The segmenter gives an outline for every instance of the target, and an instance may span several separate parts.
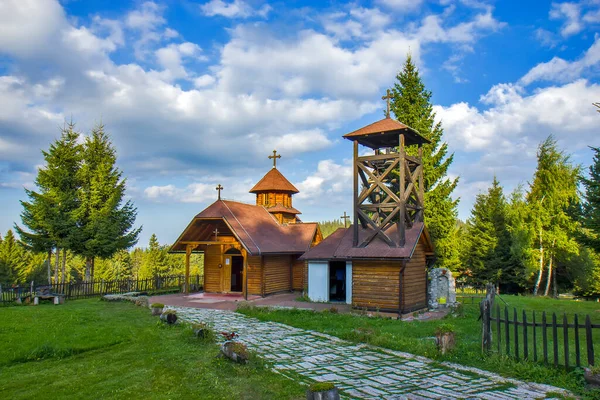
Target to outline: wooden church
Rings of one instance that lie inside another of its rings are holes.
[[[389,102],[390,96],[388,91],[387,117],[343,136],[353,142],[353,209],[353,225],[348,228],[341,228],[304,254],[300,259],[308,261],[308,297],[314,301],[342,301],[360,308],[375,309],[390,312],[405,313],[427,307],[427,265],[433,261],[433,246],[424,223],[424,200],[422,146],[430,142],[412,128],[390,118]],[[408,155],[406,149],[412,146],[417,146],[416,155]],[[369,155],[360,155],[360,146],[368,150]]]
[[[256,195],[256,204],[251,204],[221,199],[222,185],[217,186],[218,197],[216,201],[194,217],[171,248],[170,252],[186,254],[186,293],[189,286],[189,274],[190,254],[198,252],[204,253],[204,287],[206,292],[223,293],[239,293],[245,295],[267,295],[279,292],[304,289],[306,285],[306,262],[298,260],[300,256],[323,239],[317,223],[303,223],[298,216],[300,212],[292,206],[292,196],[299,192],[281,173],[277,168],[276,161],[282,157],[274,152],[269,158],[273,160],[273,167],[249,192]]]

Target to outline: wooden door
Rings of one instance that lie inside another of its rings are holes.
[[[226,253],[223,257],[223,264],[222,268],[223,272],[222,291],[226,293],[230,292],[231,290],[231,276],[232,256],[230,255],[226,255]]]

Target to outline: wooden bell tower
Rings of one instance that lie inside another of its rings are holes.
[[[422,145],[430,142],[415,130],[397,121],[390,118],[389,101],[391,96],[389,92],[383,99],[387,99],[387,116],[383,119],[343,136],[354,143],[353,170],[354,188],[353,247],[367,247],[372,240],[378,237],[391,247],[404,247],[406,240],[406,229],[411,227],[414,223],[423,221],[424,203],[424,187],[423,178]],[[374,149],[375,155],[359,156],[359,145]],[[418,146],[418,156],[411,156],[406,153],[406,148],[410,146]]]

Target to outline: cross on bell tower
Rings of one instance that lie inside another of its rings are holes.
[[[276,168],[276,163],[278,158],[279,160],[281,157],[281,155],[278,155],[276,150],[273,150],[273,154],[272,156],[268,156],[269,159],[273,159],[273,168]]]
[[[344,219],[344,227],[347,228],[348,222],[348,221],[350,218],[351,217],[347,215],[346,211],[344,211],[344,215],[340,217],[343,221]]]
[[[390,89],[387,89],[387,92],[385,96],[382,96],[382,100],[386,100],[387,105],[386,114],[386,118],[390,118],[390,99],[394,98],[393,97],[393,96]]]
[[[224,189],[220,183],[216,188],[216,189],[218,192],[218,200],[221,200],[221,190],[223,190]]]

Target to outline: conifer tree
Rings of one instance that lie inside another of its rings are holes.
[[[598,253],[600,253],[600,148],[591,147],[594,153],[593,163],[589,168],[589,178],[583,178],[582,181],[585,188],[583,208],[582,226],[584,231],[581,241],[584,245],[588,246]]]
[[[120,250],[132,247],[137,241],[142,228],[132,229],[138,211],[130,200],[123,203],[127,181],[122,177],[122,173],[116,166],[116,152],[103,125],[100,124],[93,128],[90,136],[86,138],[83,148],[83,163],[77,174],[77,178],[81,185],[78,191],[78,202],[79,206],[74,213],[75,217],[78,222],[77,243],[72,249],[86,258],[86,280],[93,279],[93,266],[95,257],[109,258]]]
[[[20,276],[20,272],[24,270],[27,264],[26,253],[23,247],[19,244],[11,230],[8,230],[6,234],[0,243],[0,283],[18,283]]]
[[[144,254],[141,267],[140,268],[140,277],[145,278],[159,276],[164,276],[169,274],[169,267],[167,257],[166,249],[159,244],[156,234],[152,234],[149,240],[149,244]]]
[[[35,182],[38,191],[25,190],[30,201],[22,202],[24,210],[21,216],[23,224],[32,232],[27,232],[17,226],[17,230],[24,242],[30,245],[37,251],[50,252],[52,245],[56,250],[56,259],[54,277],[58,283],[60,249],[66,249],[72,246],[76,239],[77,225],[73,215],[74,210],[78,208],[77,191],[80,185],[77,176],[81,163],[81,146],[78,142],[79,133],[75,131],[75,124],[70,122],[63,128],[59,139],[52,143],[48,151],[42,151],[46,165],[39,169]],[[63,253],[62,272],[62,282],[66,280],[66,258]]]
[[[425,206],[425,218],[426,224],[434,241],[438,258],[438,265],[453,269],[458,260],[458,249],[456,245],[457,231],[456,221],[458,200],[453,200],[451,196],[458,182],[458,178],[448,179],[448,169],[453,160],[453,155],[448,153],[448,144],[443,141],[443,130],[440,122],[435,123],[435,115],[431,101],[431,92],[427,90],[409,53],[401,72],[396,77],[396,82],[392,88],[393,98],[391,102],[391,109],[399,121],[415,129],[432,143],[423,146]],[[416,155],[416,149],[408,148],[407,153]]]

